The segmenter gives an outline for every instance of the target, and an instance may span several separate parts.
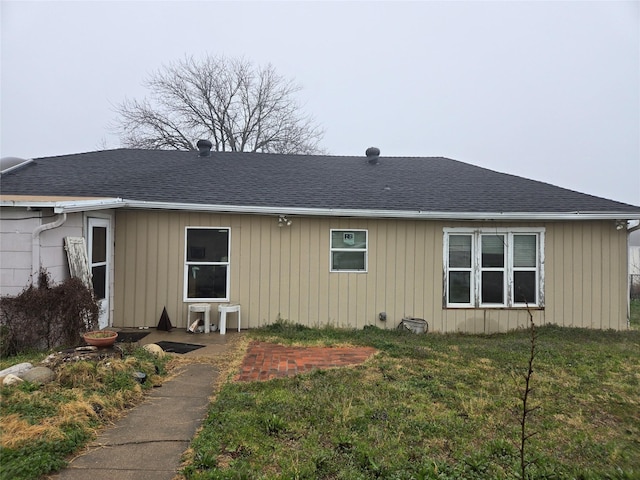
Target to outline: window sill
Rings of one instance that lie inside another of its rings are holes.
[[[479,306],[481,307],[463,305],[459,306],[451,305],[443,306],[443,310],[520,310],[524,311],[529,310],[545,310],[545,306],[514,306],[510,307],[504,306]]]

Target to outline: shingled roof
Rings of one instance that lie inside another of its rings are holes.
[[[121,149],[41,158],[3,175],[1,181],[2,194],[119,198],[139,208],[143,202],[150,202],[157,208],[183,206],[215,206],[219,211],[231,206],[233,212],[248,206],[276,211],[290,209],[341,212],[414,212],[418,214],[438,213],[449,214],[459,218],[461,214],[551,214],[600,213],[640,219],[640,207],[588,195],[548,184],[494,171],[443,157],[382,157],[373,165],[366,157],[320,156],[231,152],[211,152],[210,156],[199,156],[197,152]]]

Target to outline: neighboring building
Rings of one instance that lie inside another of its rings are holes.
[[[63,238],[84,237],[95,289],[103,299],[105,314],[101,324],[122,327],[155,327],[165,306],[174,326],[186,328],[188,304],[236,302],[242,305],[243,329],[266,325],[282,318],[301,324],[361,328],[368,325],[394,329],[404,317],[425,318],[431,331],[488,333],[527,326],[529,309],[538,323],[604,329],[628,329],[628,229],[640,219],[640,208],[443,158],[380,157],[376,148],[367,150],[368,157],[318,156],[118,149],[37,159],[16,166],[2,174],[0,208],[1,294],[17,294],[42,266],[50,270],[57,281],[68,275]]]
[[[640,228],[629,235],[629,277],[630,295],[632,299],[640,299]]]

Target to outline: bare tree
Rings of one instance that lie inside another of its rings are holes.
[[[240,151],[307,154],[320,152],[318,145],[324,133],[314,122],[312,117],[304,114],[295,96],[302,89],[299,85],[277,74],[272,65],[256,66],[246,60],[208,55],[200,61],[190,57],[162,67],[143,83],[150,91],[150,97],[142,100],[126,100],[115,109],[120,116],[116,129],[124,146],[138,148],[194,150],[197,139],[209,139],[215,151]]]

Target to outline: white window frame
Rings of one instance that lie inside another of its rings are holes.
[[[330,229],[329,240],[329,245],[330,249],[329,256],[329,264],[330,272],[335,273],[368,273],[368,245],[369,237],[367,229],[349,229],[339,228],[337,229]],[[333,263],[333,253],[342,251],[349,252],[364,252],[364,270],[335,269]],[[365,232],[366,237],[365,246],[364,248],[334,248],[332,244],[333,234],[335,232],[342,232],[346,233],[355,232]]]
[[[204,302],[229,302],[231,264],[230,266],[231,250],[231,227],[189,226],[185,227],[184,246],[184,271],[183,302],[193,302],[197,303]],[[226,230],[228,241],[227,261],[217,262],[193,261],[187,261],[188,235],[188,230]],[[194,298],[188,296],[188,277],[190,265],[213,265],[226,266],[226,289],[224,298],[206,298],[202,297]]]
[[[544,270],[545,228],[541,227],[483,228],[452,227],[443,229],[443,264],[444,272],[443,279],[444,283],[443,287],[444,303],[447,308],[522,308],[531,307],[540,308],[544,307]],[[505,257],[504,268],[482,268],[482,235],[504,235],[505,241]],[[471,268],[449,268],[449,235],[471,235]],[[502,270],[506,273],[503,277],[505,284],[503,289],[505,298],[503,303],[482,303],[482,271]],[[536,235],[536,267],[514,267],[513,252],[514,238],[518,235]],[[535,271],[535,281],[537,302],[528,304],[514,301],[514,273],[520,271]],[[449,271],[455,271],[470,271],[470,301],[466,303],[455,303],[449,302]]]

